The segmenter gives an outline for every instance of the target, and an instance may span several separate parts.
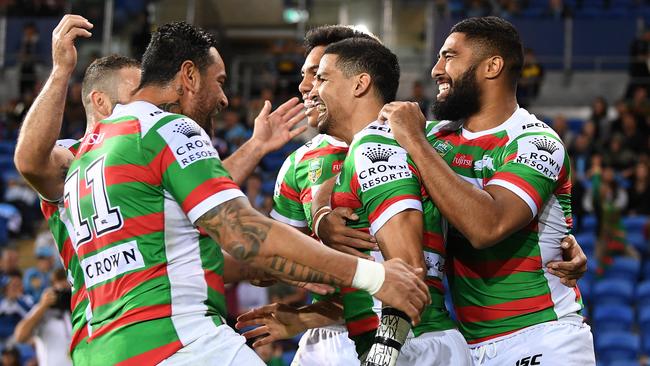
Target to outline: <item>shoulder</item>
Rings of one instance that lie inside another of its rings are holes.
[[[198,124],[188,117],[181,115],[166,112],[151,103],[143,101],[137,101],[124,105],[119,104],[115,106],[112,114],[103,121],[109,121],[118,120],[130,117],[137,120],[140,126],[141,134],[143,137],[153,130],[157,130],[177,120],[183,120],[187,126],[179,126],[182,128],[185,127],[188,133],[196,132],[201,129]]]
[[[544,122],[538,119],[535,115],[531,114],[526,110],[522,108],[519,108],[512,117],[513,119],[506,129],[507,134],[510,141],[515,141],[527,136],[533,136],[537,135],[542,136],[546,136],[561,143],[561,139],[553,129]]]

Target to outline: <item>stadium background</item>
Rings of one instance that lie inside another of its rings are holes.
[[[29,344],[15,344],[11,338],[15,325],[47,286],[47,275],[58,262],[48,230],[42,223],[37,197],[15,171],[12,159],[18,127],[51,67],[51,32],[63,14],[71,12],[85,16],[95,25],[92,39],[77,42],[80,58],[66,103],[62,137],[75,138],[82,136],[86,123],[80,96],[82,71],[94,58],[113,53],[140,57],[155,26],[173,20],[185,20],[216,33],[228,72],[227,92],[231,106],[218,116],[214,145],[224,158],[251,135],[252,122],[266,98],[276,106],[296,93],[304,58],[301,43],[305,30],[321,24],[350,24],[375,33],[399,56],[402,72],[398,99],[418,101],[426,112],[436,88],[429,75],[437,53],[451,26],[462,17],[493,14],[509,19],[518,29],[526,47],[526,61],[519,91],[519,103],[555,128],[569,149],[574,171],[573,205],[575,234],[588,257],[589,272],[578,282],[586,306],[585,315],[593,330],[599,366],[650,365],[650,245],[649,241],[650,189],[650,1],[640,0],[297,0],[23,0],[0,0],[0,246],[3,251],[0,269],[0,347],[20,351],[20,364],[35,365],[34,351]],[[264,213],[270,212],[275,176],[285,157],[315,132],[311,131],[284,148],[264,158],[255,174],[242,186],[253,205]],[[229,287],[229,311],[232,316],[268,302],[306,303],[309,294],[281,285],[261,289],[242,283]],[[271,365],[289,365],[299,337],[257,350]],[[7,296],[8,273],[17,268],[22,269],[23,294]],[[7,357],[2,357],[1,366],[9,365]]]

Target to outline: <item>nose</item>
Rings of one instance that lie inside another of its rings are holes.
[[[314,100],[312,99],[316,99],[319,96],[318,91],[318,86],[313,83],[312,86],[311,90],[309,91],[308,98]]]
[[[228,107],[229,103],[227,98],[225,94],[223,93],[222,93],[219,99],[219,102],[220,110],[223,110]]]
[[[299,91],[302,95],[310,93],[313,87],[313,76],[308,75],[310,74],[305,73],[299,85]]]
[[[435,65],[433,67],[431,71],[431,76],[434,80],[445,73],[444,67],[445,67],[444,57],[440,57],[437,61]]]

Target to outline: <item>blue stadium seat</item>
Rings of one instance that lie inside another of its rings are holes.
[[[284,364],[286,365],[290,365],[292,362],[295,356],[296,352],[296,350],[289,350],[284,352],[283,351],[282,357],[281,357]]]
[[[623,224],[627,233],[643,232],[644,226],[650,221],[650,217],[646,216],[627,216],[623,218]]]
[[[650,334],[650,304],[646,304],[642,305],[637,305],[637,310],[638,314],[637,318],[639,327],[642,333],[646,334]]]
[[[641,364],[636,360],[619,360],[611,363],[607,366],[640,366]]]
[[[646,331],[642,333],[642,353],[646,355],[650,355],[650,332],[648,332]]]
[[[12,141],[0,141],[0,155],[11,156],[13,156],[14,152],[15,151],[16,143]]]
[[[629,257],[616,257],[611,265],[607,269],[605,277],[609,279],[624,279],[630,281],[636,282],[638,280],[641,268],[641,261],[637,259]]]
[[[631,333],[632,332],[616,331],[606,332],[604,331],[597,334],[595,341],[595,346],[598,360],[603,362],[607,362],[629,360],[635,360],[638,358],[640,351],[640,340],[639,336]]]
[[[637,306],[650,306],[650,280],[645,280],[647,281],[640,282],[637,286],[636,290],[636,294]]]
[[[634,319],[634,311],[630,306],[622,305],[598,305],[593,308],[592,319],[596,333],[601,330],[614,331],[627,331],[631,330]]]
[[[588,302],[591,300],[592,294],[593,282],[591,279],[587,278],[588,279],[583,278],[581,279],[580,279],[578,283],[578,287],[584,303]]]
[[[586,232],[595,233],[597,223],[597,219],[595,215],[585,215],[582,219],[581,228],[582,232]]]
[[[593,253],[596,243],[596,235],[592,232],[582,232],[575,235],[576,240],[585,253]]]
[[[0,248],[8,243],[8,236],[7,219],[3,217],[0,217]]]
[[[641,252],[644,253],[648,252],[648,244],[646,239],[643,233],[637,232],[633,232],[635,233],[627,233],[626,235],[626,239],[629,244]]]
[[[614,304],[629,305],[633,302],[634,288],[634,284],[629,281],[621,279],[601,279],[594,284],[593,289],[593,298],[596,299],[599,305]]]
[[[27,363],[29,360],[34,359],[36,358],[36,354],[35,350],[30,344],[22,343],[19,343],[15,344],[16,347],[20,353],[20,360],[23,365]]]
[[[11,170],[15,170],[14,164],[13,161],[13,156],[9,156],[3,155],[5,156],[0,156],[0,172],[5,172]]]

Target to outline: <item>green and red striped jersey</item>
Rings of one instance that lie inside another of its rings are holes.
[[[69,234],[71,225],[62,201],[51,201],[41,198],[40,203],[41,209],[52,235],[68,277],[72,289],[71,304],[72,339],[70,346],[70,354],[75,363],[83,364],[81,357],[86,348],[88,333],[88,320],[91,315],[83,274]],[[67,139],[57,141],[56,145],[68,149],[74,156],[78,150],[80,144],[78,140]]]
[[[561,140],[553,130],[520,107],[508,120],[496,127],[485,131],[471,132],[452,122],[428,123],[427,128],[428,140],[459,177],[480,189],[492,185],[500,186],[510,191],[529,206],[531,213],[531,223],[490,248],[477,250],[455,229],[450,226],[447,238],[447,271],[454,305],[462,333],[471,345],[497,338],[529,326],[557,319],[580,311],[582,307],[578,290],[561,285],[558,277],[549,274],[545,267],[547,262],[562,259],[560,242],[571,230],[570,194],[571,188],[569,159]]]
[[[399,146],[392,134],[389,127],[373,122],[354,136],[350,148],[332,194],[332,205],[352,208],[359,217],[358,221],[350,222],[349,226],[375,234],[394,216],[406,210],[417,210],[423,213],[424,240],[422,244],[424,258],[427,265],[426,281],[433,302],[424,310],[420,323],[412,329],[416,336],[426,332],[445,330],[455,327],[445,307],[442,281],[444,276],[445,252],[441,215],[428,196],[420,179],[418,170],[404,149]],[[348,322],[363,322],[368,320],[359,317],[367,314],[352,313],[361,307],[356,304],[369,296],[366,292],[358,290],[354,293],[360,293],[359,298],[342,299]],[[371,303],[371,299],[364,301]]]
[[[270,216],[279,221],[295,227],[307,227],[311,230],[312,226],[311,207],[313,197],[322,183],[330,179],[340,172],[343,160],[349,149],[346,144],[327,135],[321,134],[316,136],[287,157],[280,170],[277,177],[274,194],[274,204]]]
[[[225,311],[223,280],[223,259],[220,248],[193,225],[207,211],[229,200],[244,196],[223,167],[208,135],[193,121],[185,116],[166,113],[150,103],[140,101],[125,105],[117,105],[109,118],[97,124],[93,131],[84,138],[66,177],[64,200],[65,209],[71,223],[72,243],[79,260],[92,313],[89,338],[93,348],[111,351],[92,354],[91,365],[159,363],[203,334],[215,331],[223,322]]]

